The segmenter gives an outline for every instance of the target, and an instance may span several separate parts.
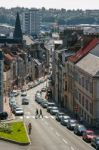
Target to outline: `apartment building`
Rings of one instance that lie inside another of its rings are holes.
[[[0,50],[0,112],[4,111],[3,110],[3,75],[4,63],[4,59],[2,50]]]
[[[22,25],[23,33],[30,35],[38,35],[40,31],[40,24],[41,18],[40,13],[38,9],[32,9],[23,13],[23,18]]]
[[[90,124],[94,126],[97,126],[95,125],[99,124],[99,96],[98,92],[99,86],[99,75],[98,77],[99,70],[99,48],[99,39],[95,38],[94,39],[90,41],[90,43],[86,46],[80,49],[75,55],[70,57],[68,63],[68,82],[69,86],[68,97],[69,95],[68,103],[70,103],[69,108],[71,111],[77,113],[80,118],[82,116],[85,121]]]

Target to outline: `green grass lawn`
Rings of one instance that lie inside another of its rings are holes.
[[[24,123],[22,122],[10,122],[12,123],[7,123],[10,129],[11,129],[11,133],[7,133],[2,131],[0,131],[0,137],[4,137],[3,138],[12,140],[17,142],[28,143],[29,142],[26,132],[24,125]],[[6,126],[6,123],[5,124]]]

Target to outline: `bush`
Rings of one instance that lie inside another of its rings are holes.
[[[11,126],[8,124],[4,124],[4,123],[0,125],[0,132],[2,132],[9,133],[9,135],[12,131]]]

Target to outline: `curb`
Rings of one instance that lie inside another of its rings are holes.
[[[0,136],[0,140],[6,141],[12,143],[16,144],[23,145],[23,146],[31,144],[31,142],[28,134],[27,131],[25,123],[24,122],[24,126],[28,139],[29,142],[26,143],[14,141],[15,140],[8,139],[1,137]],[[7,121],[9,121],[8,119]],[[12,118],[12,120],[13,120],[13,119]]]
[[[18,142],[8,139],[1,137],[0,136],[0,140],[6,141],[12,143],[21,145],[26,146],[24,145],[29,145],[30,143],[29,142],[27,143]]]
[[[27,136],[29,141],[29,144],[31,144],[31,141],[29,136],[27,130],[25,123],[24,122],[24,127],[26,131]]]

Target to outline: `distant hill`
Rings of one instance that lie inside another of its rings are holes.
[[[99,24],[99,10],[86,10],[84,11],[79,9],[77,10],[73,10],[57,9],[45,9],[44,7],[41,9],[39,9],[41,13],[42,22],[48,22],[52,23],[57,22],[57,23],[62,25],[66,24],[68,25],[85,24]],[[14,26],[15,22],[16,14],[18,11],[20,15],[20,19],[22,20],[22,15],[23,11],[28,10],[28,8],[22,8],[18,7],[9,9],[6,9],[2,7],[0,9],[0,23],[7,24]]]

